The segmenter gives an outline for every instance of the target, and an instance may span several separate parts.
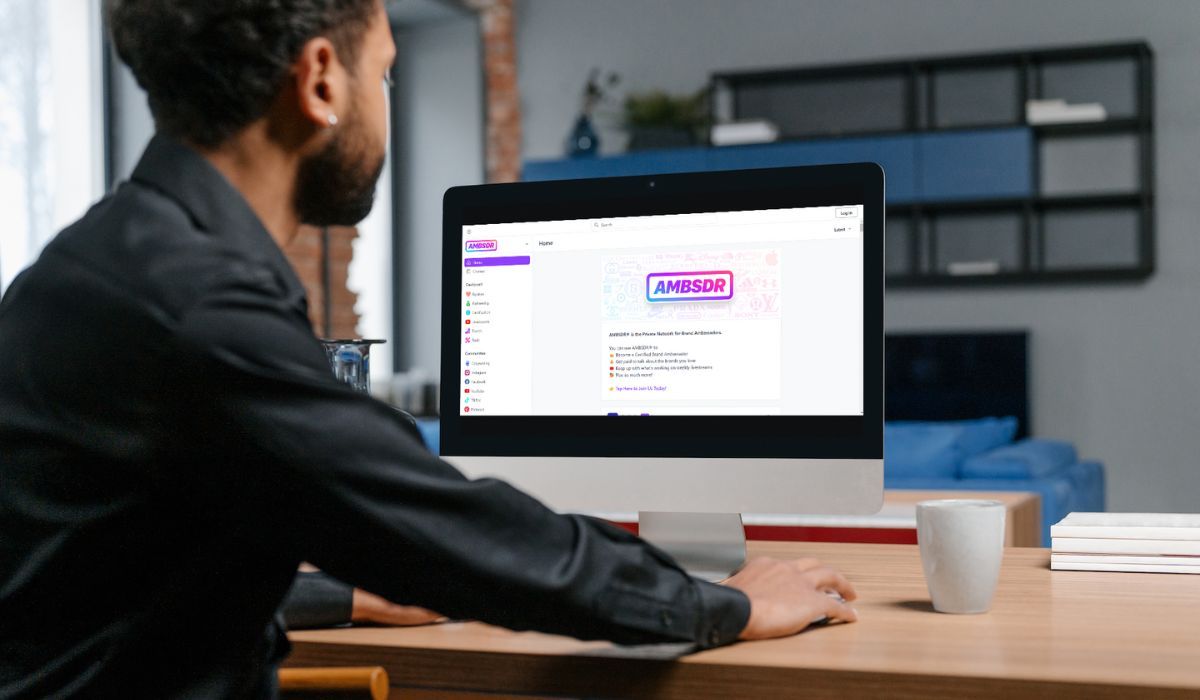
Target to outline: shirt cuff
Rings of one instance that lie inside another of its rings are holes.
[[[704,649],[730,644],[736,640],[749,621],[750,611],[750,601],[744,593],[737,589],[704,581],[697,581],[697,588],[701,610],[699,625],[694,637],[699,648]]]
[[[296,577],[281,609],[288,630],[317,627],[329,627],[347,624],[351,622],[353,600],[353,587],[321,572],[299,572]]]

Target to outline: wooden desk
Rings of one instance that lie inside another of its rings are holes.
[[[880,512],[868,515],[790,515],[746,514],[743,518],[747,540],[794,542],[829,542],[893,544],[917,544],[915,505],[920,501],[942,499],[983,499],[1000,501],[1006,508],[1005,546],[1038,547],[1042,543],[1040,495],[1028,492],[928,491],[908,490],[886,490]],[[635,513],[597,513],[596,515],[636,534],[638,527]]]
[[[992,611],[984,615],[956,616],[934,613],[929,604],[916,546],[855,544],[754,542],[750,551],[779,557],[816,556],[842,570],[858,588],[860,622],[817,629],[790,638],[732,645],[669,661],[604,657],[612,646],[532,633],[515,633],[473,622],[405,629],[365,628],[292,633],[294,649],[289,665],[383,665],[396,686],[552,695],[685,698],[704,697],[862,697],[923,698],[932,695],[977,698],[1075,698],[1200,697],[1200,576],[1050,571],[1048,549],[1008,549]]]
[[[926,500],[949,499],[983,499],[1000,501],[1006,508],[1005,546],[1036,547],[1041,545],[1040,495],[1028,492],[993,492],[886,490],[881,511],[871,515],[846,516],[796,515],[790,516],[744,515],[747,538],[752,540],[897,544],[917,544],[916,504]]]

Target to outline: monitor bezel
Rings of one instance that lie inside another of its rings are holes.
[[[803,458],[808,459],[882,459],[884,174],[878,164],[851,164],[466,186],[448,189],[443,200],[442,381],[440,441],[442,455],[490,457],[530,456],[561,457]],[[458,386],[457,369],[461,354],[458,303],[462,287],[462,226],[474,224],[602,218],[662,214],[849,205],[863,205],[863,416],[460,416],[457,393],[445,389]]]

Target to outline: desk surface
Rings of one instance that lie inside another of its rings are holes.
[[[924,697],[936,692],[963,697],[1050,695],[1057,697],[1200,697],[1200,576],[1050,571],[1048,549],[1008,548],[991,613],[959,617],[932,612],[915,546],[817,543],[775,543],[751,542],[751,554],[787,557],[814,555],[845,572],[859,591],[860,622],[812,630],[790,638],[732,645],[668,661],[613,657],[611,645],[532,633],[516,633],[477,623],[456,623],[418,628],[359,628],[291,633],[294,649],[289,665],[383,665],[396,686],[557,695],[691,697],[780,694],[802,690],[813,697]]]

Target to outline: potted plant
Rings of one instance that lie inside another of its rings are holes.
[[[633,151],[660,148],[684,147],[706,142],[705,131],[711,122],[707,88],[691,95],[675,96],[660,90],[626,96],[624,106],[624,125],[630,135],[628,150]]]

